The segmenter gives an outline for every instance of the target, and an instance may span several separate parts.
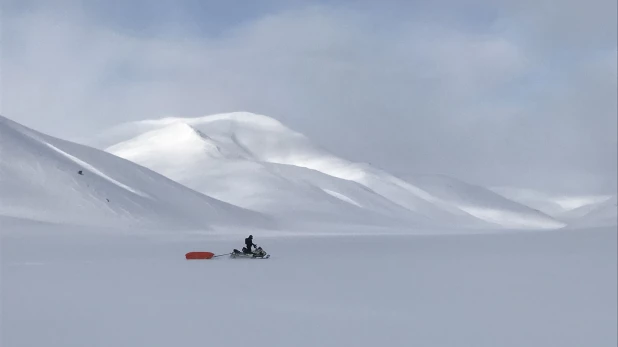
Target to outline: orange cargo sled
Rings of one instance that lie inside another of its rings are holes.
[[[202,259],[209,259],[213,258],[214,254],[215,253],[209,252],[190,252],[185,255],[187,260]]]

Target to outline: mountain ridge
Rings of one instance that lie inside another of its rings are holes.
[[[280,122],[269,117],[243,112],[189,118],[170,118],[142,121],[117,127],[129,129],[143,129],[138,135],[106,148],[109,152],[144,165],[198,191],[226,200],[225,194],[215,191],[204,182],[223,181],[227,175],[232,182],[250,183],[252,179],[268,181],[272,184],[271,192],[294,188],[282,188],[271,182],[273,167],[282,165],[310,170],[329,176],[328,180],[354,182],[363,187],[367,194],[384,198],[399,210],[407,211],[404,218],[419,221],[430,220],[441,225],[455,224],[473,226],[485,225],[524,228],[559,228],[565,224],[541,212],[509,200],[481,187],[476,188],[486,196],[493,194],[492,199],[517,210],[508,212],[479,204],[475,207],[458,205],[429,193],[420,187],[365,163],[355,163],[336,156],[328,151],[316,146],[304,135],[287,127]],[[199,141],[187,143],[178,129],[192,129],[192,133],[203,134]],[[355,201],[336,189],[319,189],[348,203]],[[211,152],[198,153],[204,139],[211,142],[211,148],[217,148],[220,155],[214,156]],[[226,201],[235,204],[241,204],[246,201],[240,192],[236,192],[239,196]],[[266,209],[260,210],[262,206],[247,204],[242,207],[270,212]],[[217,175],[211,173],[226,167],[230,169]],[[309,183],[319,188],[325,178],[321,177],[319,183]],[[283,180],[292,181],[291,176],[284,175]],[[231,182],[227,191],[235,191]],[[239,175],[235,170],[247,170]],[[160,148],[167,146],[175,151]],[[170,144],[165,139],[173,139]],[[358,207],[359,203],[350,203]]]

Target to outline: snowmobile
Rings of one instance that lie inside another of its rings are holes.
[[[247,250],[243,247],[243,251],[240,251],[236,249],[235,248],[231,254],[230,252],[230,257],[233,258],[254,258],[267,259],[271,256],[265,252],[262,248],[263,247],[259,247],[252,252],[248,253],[244,252]]]

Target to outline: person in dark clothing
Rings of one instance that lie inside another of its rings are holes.
[[[249,235],[249,237],[245,239],[245,245],[247,245],[243,248],[243,252],[246,254],[251,254],[252,252],[251,248],[253,247],[257,248],[257,245],[253,243],[253,236],[251,235]]]

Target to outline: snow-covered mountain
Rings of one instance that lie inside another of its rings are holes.
[[[405,216],[405,210],[386,199],[378,197],[354,182],[341,180],[316,171],[304,169],[290,165],[260,161],[255,159],[252,154],[241,145],[235,135],[215,139],[184,123],[177,123],[148,132],[136,138],[110,148],[109,152],[148,167],[191,188],[232,204],[268,213],[289,221],[303,218],[305,222],[309,219],[333,222],[387,223],[390,217]],[[373,206],[367,214],[360,210],[360,204]]]
[[[180,226],[204,229],[217,225],[240,225],[273,226],[269,218],[253,211],[249,211],[198,193],[148,169],[100,150],[54,138],[20,125],[0,115],[0,216],[29,219],[57,223],[71,223],[85,225],[121,225],[125,226],[154,225],[163,227]]]
[[[442,178],[429,182],[426,177],[418,182],[406,181],[367,164],[355,163],[338,157],[315,145],[305,136],[266,116],[249,113],[238,112],[194,118],[168,118],[130,123],[115,128],[96,139],[93,145],[105,146],[106,151],[145,166],[193,189],[229,203],[285,218],[318,218],[328,220],[368,222],[400,221],[421,225],[526,228],[559,228],[565,224],[539,211],[509,200],[484,188]],[[106,138],[119,142],[110,146]]]
[[[526,189],[513,187],[491,187],[490,189],[511,200],[536,208],[557,219],[566,223],[571,226],[614,226],[618,224],[616,201],[617,195],[559,195],[551,194],[530,189]]]
[[[508,199],[494,192],[488,188],[468,183],[449,176],[439,175],[418,174],[405,176],[405,180],[447,203],[455,206],[480,219],[502,225],[515,228],[521,227],[525,228],[535,224],[541,226],[547,223],[548,214],[531,206]],[[560,221],[556,221],[556,225],[565,225]]]
[[[516,187],[501,186],[497,187],[488,187],[489,189],[510,200],[518,202],[525,205],[539,210],[549,215],[554,217],[563,213],[573,208],[573,201],[568,201],[566,196],[555,195],[532,189],[527,189]],[[583,204],[586,202],[581,202],[579,203]]]
[[[315,145],[305,136],[266,116],[239,112],[194,118],[168,118],[124,124],[104,133],[93,141],[108,152],[50,137],[0,117],[0,195],[0,215],[54,222],[174,226],[200,228],[221,224],[230,225],[273,226],[276,221],[289,225],[320,223],[361,225],[424,227],[447,227],[553,229],[567,225],[603,226],[616,224],[615,196],[580,204],[580,208],[573,208],[570,200],[551,198],[536,192],[505,188],[485,188],[442,175],[411,175],[399,178],[368,164],[347,161]],[[118,142],[107,147],[111,139]]]
[[[569,222],[569,225],[581,227],[590,227],[613,226],[618,224],[618,204],[616,195],[600,201],[596,201],[566,212],[559,216],[561,219]]]

